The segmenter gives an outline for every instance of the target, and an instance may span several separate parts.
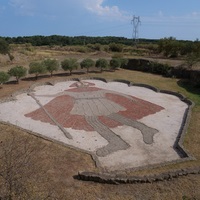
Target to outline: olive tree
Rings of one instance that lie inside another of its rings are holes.
[[[108,66],[108,61],[107,60],[103,58],[99,58],[96,62],[95,66],[98,68],[100,68],[101,73],[103,70],[104,68],[105,70]]]
[[[15,77],[17,82],[18,84],[20,79],[20,78],[24,77],[26,75],[27,69],[22,66],[17,66],[12,68],[8,71],[8,73],[9,75]]]
[[[78,59],[72,58],[68,58],[70,59],[66,59],[61,62],[61,66],[64,71],[70,70],[69,71],[71,76],[73,70],[77,69],[79,65],[78,61],[76,60]]]
[[[114,52],[122,52],[123,50],[123,45],[122,44],[110,43],[109,45],[109,49]]]
[[[59,68],[59,62],[55,59],[47,59],[43,61],[43,65],[46,66],[47,71],[50,72],[51,76],[53,75],[53,72],[58,70]]]
[[[14,56],[10,54],[10,47],[8,43],[2,38],[0,38],[0,54],[6,55],[7,53],[8,55],[10,60],[12,61],[14,58]]]
[[[120,58],[120,68],[124,68],[128,63],[128,59],[126,58]]]
[[[39,74],[47,73],[46,72],[47,70],[45,65],[41,62],[32,62],[31,64],[30,62],[29,69],[29,74],[35,74],[36,81],[38,78]]]
[[[110,65],[111,69],[115,71],[115,70],[121,66],[121,64],[120,59],[116,58],[112,58],[110,61]]]
[[[1,71],[0,72],[0,85],[1,85],[7,81],[8,81],[10,76],[9,75],[8,73]],[[0,88],[1,88],[1,87],[0,86]]]
[[[173,37],[168,37],[170,38],[164,38],[159,40],[158,43],[158,49],[161,54],[161,52],[165,55],[163,56],[170,57],[178,57],[178,55],[180,51],[180,46],[181,46],[179,41],[175,40],[177,39]]]
[[[95,63],[92,59],[88,58],[84,59],[81,63],[80,62],[81,68],[86,68],[87,70],[87,74],[89,72],[89,68],[93,67],[95,64]]]

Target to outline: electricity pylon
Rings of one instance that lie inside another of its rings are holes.
[[[137,45],[139,41],[139,33],[138,28],[139,30],[139,26],[141,23],[139,15],[137,18],[134,14],[133,16],[133,20],[132,18],[131,22],[133,25],[133,33],[132,34],[135,46],[137,46]]]

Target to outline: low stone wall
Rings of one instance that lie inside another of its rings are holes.
[[[170,179],[177,178],[182,176],[186,176],[190,174],[200,174],[200,167],[195,167],[197,168],[191,168],[176,170],[170,171],[166,173],[162,173],[154,175],[144,176],[130,176],[116,175],[105,173],[84,172],[79,172],[77,176],[73,177],[79,180],[87,181],[91,181],[100,183],[113,184],[127,184],[146,183],[151,183],[161,181],[172,180]]]
[[[99,80],[103,82],[107,83],[107,80],[104,78],[96,77],[90,78],[92,81],[92,79],[97,80]]]
[[[116,82],[124,83],[128,85],[132,84],[131,83],[130,81],[121,79],[115,79],[111,81]]]
[[[156,92],[160,92],[161,91],[157,88],[146,84],[138,83],[130,83],[130,87],[131,86],[144,87],[152,90]]]
[[[160,90],[161,93],[163,93],[172,95],[177,96],[180,100],[184,100],[186,97],[179,93],[171,91],[165,90]]]

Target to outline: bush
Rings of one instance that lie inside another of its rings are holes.
[[[8,73],[1,71],[0,72],[0,85],[8,81],[10,76],[9,75]]]
[[[123,68],[128,64],[128,59],[124,58],[120,58],[120,67]]]
[[[87,44],[87,47],[91,49],[92,50],[97,51],[101,51],[101,44],[97,43],[93,44]]]
[[[166,64],[164,64],[156,62],[152,62],[147,60],[141,59],[130,59],[128,62],[123,68],[131,70],[135,70],[140,71],[147,72],[155,74],[157,74],[169,77],[172,76],[172,67],[170,65]]]
[[[79,66],[77,59],[73,58],[68,58],[70,59],[66,59],[61,62],[61,66],[64,71],[70,70],[68,71],[70,71],[70,75],[71,75],[73,70],[78,68],[78,64]]]
[[[116,58],[112,58],[110,61],[110,66],[112,70],[115,70],[120,67],[121,64],[120,59]]]
[[[87,74],[89,72],[89,68],[93,67],[95,64],[95,63],[92,59],[88,58],[84,59],[81,63],[80,62],[81,68],[86,68],[87,70]]]
[[[47,70],[45,65],[41,62],[32,62],[31,64],[30,62],[29,69],[29,74],[35,74],[36,81],[38,79],[38,75],[41,74],[46,73]]]
[[[11,68],[8,72],[8,73],[10,76],[14,76],[16,79],[17,83],[19,83],[20,78],[24,77],[26,75],[27,69],[22,66],[18,66]]]
[[[108,45],[104,45],[103,48],[103,49],[105,52],[109,52],[109,46]]]
[[[170,74],[170,69],[171,69],[169,65],[167,64],[163,64],[155,62],[152,62],[149,68],[150,68],[149,72],[156,74],[164,75],[165,76],[169,76]]]
[[[110,43],[109,46],[109,50],[115,52],[122,52],[123,50],[123,45],[122,44]]]
[[[43,65],[45,66],[48,72],[50,72],[51,76],[53,75],[53,72],[58,70],[59,68],[59,62],[55,59],[47,59],[43,61],[42,64]]]
[[[108,66],[108,61],[106,59],[100,58],[96,61],[95,67],[96,66],[98,69],[99,67],[102,73],[103,69],[106,69]]]

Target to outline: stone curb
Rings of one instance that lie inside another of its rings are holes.
[[[191,168],[176,170],[170,171],[166,173],[162,173],[154,175],[142,176],[130,176],[116,175],[105,173],[84,172],[79,172],[77,176],[74,176],[74,178],[79,180],[86,181],[91,181],[100,183],[113,184],[125,184],[152,183],[160,181],[168,181],[173,179],[176,178],[189,175],[192,174],[200,174],[200,167],[195,167],[197,168]]]

